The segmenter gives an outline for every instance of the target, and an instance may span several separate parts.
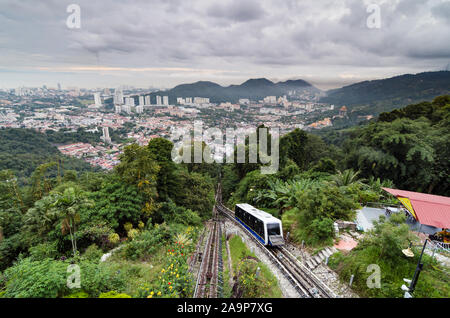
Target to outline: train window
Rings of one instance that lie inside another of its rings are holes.
[[[280,235],[280,228],[279,224],[273,223],[271,224],[267,224],[267,227],[268,235]]]
[[[258,220],[257,225],[257,233],[262,237],[264,237],[264,231],[263,222],[260,220]]]

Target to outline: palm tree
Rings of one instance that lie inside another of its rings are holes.
[[[55,225],[58,221],[59,217],[58,212],[54,205],[56,198],[55,194],[50,194],[35,202],[33,207],[26,212],[24,216],[24,225],[30,235],[25,238],[32,241],[35,238],[44,238],[48,233]]]
[[[332,176],[332,180],[331,183],[339,187],[343,186],[347,186],[356,183],[363,184],[361,183],[365,180],[361,178],[359,178],[360,171],[355,172],[353,169],[348,169],[342,172],[339,169],[336,175]]]
[[[300,194],[306,190],[311,188],[319,184],[319,182],[314,180],[309,179],[291,180],[284,182],[278,179],[275,182],[269,181],[270,190],[259,190],[259,191],[255,199],[257,202],[265,199],[271,202],[271,205],[278,208],[282,212],[291,208],[295,206],[297,198]]]
[[[61,229],[63,234],[69,232],[71,240],[73,251],[74,256],[76,256],[77,248],[77,244],[75,235],[76,231],[76,226],[80,221],[80,217],[78,213],[79,209],[84,206],[91,206],[92,202],[88,200],[85,194],[77,189],[70,187],[65,189],[63,193],[58,193],[56,200],[53,204],[58,210],[60,213],[60,217],[62,217],[62,222]]]

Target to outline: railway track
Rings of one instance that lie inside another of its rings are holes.
[[[224,206],[221,201],[221,194],[219,189],[216,199],[216,211],[224,215],[240,227],[248,236],[272,262],[282,272],[285,277],[293,286],[302,298],[335,298],[336,296],[331,289],[327,286],[315,275],[307,268],[293,255],[284,247],[267,247],[260,242],[245,228],[235,220],[233,211]]]
[[[223,279],[222,276],[223,269],[222,252],[222,237],[221,226],[216,207],[213,208],[213,219],[206,224],[208,236],[207,237],[204,250],[202,254],[202,258],[193,297],[196,298],[216,298],[221,296]]]

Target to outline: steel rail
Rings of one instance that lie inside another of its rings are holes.
[[[336,296],[329,287],[325,285],[322,281],[295,258],[288,250],[283,247],[276,247],[268,248],[259,241],[244,227],[234,218],[234,213],[229,209],[220,203],[216,203],[216,209],[235,223],[246,233],[265,255],[267,255],[274,265],[279,268],[285,277],[293,286],[302,297],[307,298],[314,297],[335,298]],[[275,252],[280,250],[280,253]]]

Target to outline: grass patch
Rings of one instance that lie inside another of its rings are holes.
[[[223,298],[231,298],[232,292],[232,287],[229,283],[231,274],[229,270],[228,255],[226,245],[227,244],[225,235],[222,235],[222,240],[223,244],[222,245],[223,265],[223,271]]]
[[[126,278],[126,285],[123,292],[134,297],[138,297],[137,293],[139,286],[157,281],[161,270],[164,265],[164,259],[165,249],[161,248],[152,258],[152,260],[147,262],[127,260],[116,255],[113,255],[109,261],[107,261],[112,268],[117,271],[124,274]]]
[[[253,258],[257,260],[257,267],[259,267],[261,271],[260,274],[260,279],[265,283],[267,283],[268,289],[258,290],[258,297],[265,298],[282,298],[282,293],[278,285],[278,281],[268,267],[256,257],[256,255],[250,251],[242,240],[240,236],[234,236],[229,240],[230,247],[230,251],[233,265],[233,269],[236,274],[239,270],[239,263],[244,259],[249,257]]]

